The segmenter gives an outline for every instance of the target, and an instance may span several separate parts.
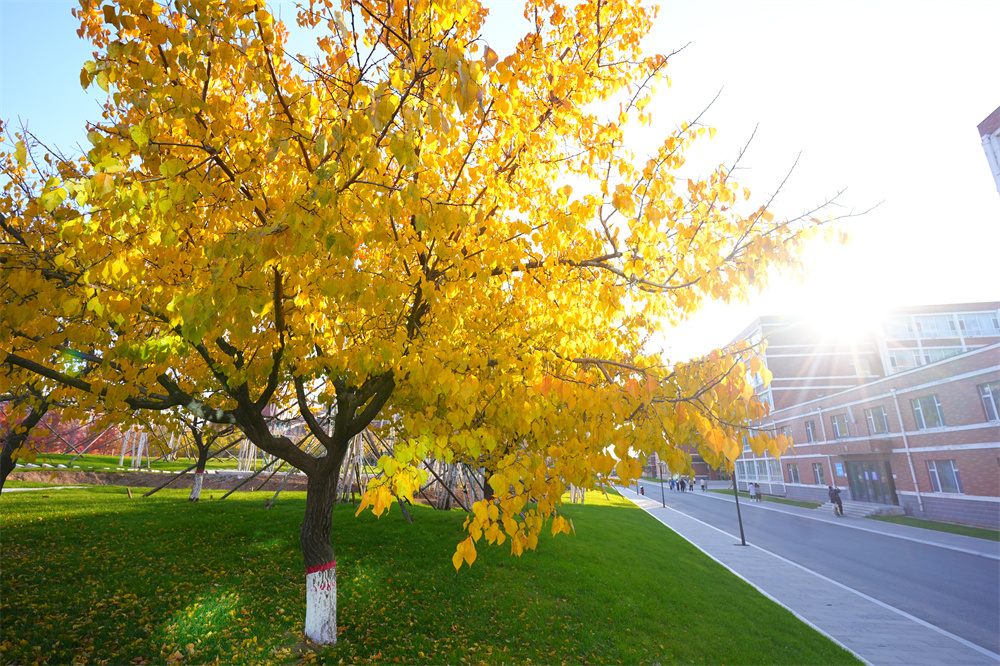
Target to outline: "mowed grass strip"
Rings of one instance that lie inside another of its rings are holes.
[[[366,513],[356,519],[351,505],[338,506],[333,517],[338,566],[340,643],[314,652],[301,642],[304,614],[304,574],[297,542],[305,495],[288,492],[268,511],[262,493],[237,493],[221,502],[219,492],[206,491],[201,503],[186,502],[187,491],[165,491],[148,499],[128,499],[120,487],[5,494],[0,505],[1,609],[3,620],[1,663],[210,663],[277,664],[296,662],[357,663],[597,663],[820,664],[857,663],[852,656],[738,579],[621,497],[589,492],[586,505],[566,506],[577,534],[541,538],[538,550],[515,559],[506,548],[481,545],[475,566],[456,572],[450,561],[466,514],[413,506],[414,525],[404,521],[397,506],[380,520]]]
[[[932,530],[996,541],[1000,541],[1000,531],[996,530],[953,523],[926,520],[907,516],[869,516],[870,519],[922,528]]]
[[[795,500],[767,495],[762,495],[762,501],[801,507],[811,509],[815,509],[824,505],[822,503],[799,500]],[[710,489],[709,492],[725,495],[731,497],[733,494],[731,489]],[[750,494],[740,491],[738,496],[742,499],[750,500]]]
[[[154,470],[178,472],[186,469],[197,462],[196,458],[177,458],[171,461],[159,459],[154,455],[149,458],[145,456],[137,463],[138,467],[133,468],[133,458],[127,454],[120,466],[120,455],[93,454],[49,453],[42,453],[37,456],[34,464],[39,465],[47,464],[54,466],[60,464],[65,465],[70,469],[79,468],[86,471],[117,470],[123,469],[146,472],[148,463],[150,469]],[[236,470],[238,466],[238,459],[230,457],[222,460],[214,458],[207,462],[206,468],[211,470],[216,469]],[[37,468],[19,466],[14,471],[29,471]],[[264,465],[257,460],[257,469]],[[237,451],[239,447],[234,447],[231,451]]]

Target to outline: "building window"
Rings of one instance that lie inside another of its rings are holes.
[[[945,422],[938,396],[935,394],[911,400],[911,404],[913,409],[916,422],[918,429],[936,428],[945,426]]]
[[[957,355],[963,352],[962,347],[934,347],[932,348],[924,348],[923,355],[926,363],[932,363],[953,356]]]
[[[813,463],[812,466],[815,480],[816,484],[821,485],[825,485],[824,470],[822,463]]]
[[[831,420],[835,439],[841,439],[850,437],[848,426],[847,416],[846,413],[832,415]]]
[[[924,315],[915,317],[915,324],[918,334],[923,338],[940,338],[957,337],[956,326],[952,315]]]
[[[790,483],[800,483],[799,473],[797,464],[788,464],[787,466],[789,475]]]
[[[1000,336],[1000,323],[995,313],[987,313],[975,314],[970,313],[959,315],[959,325],[964,334],[969,337],[987,337]]]
[[[850,361],[850,365],[852,374],[859,376],[869,377],[874,375],[872,374],[870,360],[863,358],[858,358]]]
[[[914,349],[894,349],[889,352],[889,360],[893,371],[901,371],[917,367],[921,364],[920,359],[919,351]]]
[[[887,415],[883,406],[877,407],[865,410],[866,419],[868,424],[869,431],[871,435],[882,434],[888,433],[889,429],[887,421]]]
[[[769,477],[769,481],[774,482],[782,482],[783,479],[780,468],[780,464],[776,459],[770,458],[767,462]]]
[[[815,422],[811,420],[805,422],[805,424],[807,439],[808,442],[816,442],[815,427]]]
[[[887,337],[891,339],[914,339],[915,337],[912,326],[908,317],[896,317],[888,320],[885,325],[885,332]]]
[[[978,387],[984,407],[987,421],[995,421],[1000,420],[1000,381],[996,381],[980,385]]]
[[[789,442],[793,442],[793,437],[792,430],[790,426],[781,426],[779,429],[780,434],[781,434],[788,438]]]
[[[927,461],[927,465],[932,487],[934,492],[963,493],[960,477],[957,465],[954,460]]]

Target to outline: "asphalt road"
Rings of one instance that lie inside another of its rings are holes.
[[[936,546],[851,528],[859,520],[846,518],[843,525],[770,510],[775,504],[752,504],[741,498],[740,504],[746,541],[751,543],[992,651],[1000,654],[1000,564],[997,560]],[[668,486],[663,498],[668,506],[731,534],[739,536],[735,504],[712,495],[699,497],[701,491],[683,493],[670,491]],[[646,497],[661,502],[659,484],[644,483]]]

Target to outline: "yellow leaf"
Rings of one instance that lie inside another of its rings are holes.
[[[487,69],[491,69],[498,61],[498,56],[496,52],[491,48],[487,46],[485,51],[484,58],[485,64]]]
[[[471,566],[477,558],[477,552],[472,537],[470,537],[465,541],[464,556],[465,561]]]

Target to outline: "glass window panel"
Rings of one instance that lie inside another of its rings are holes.
[[[959,493],[963,492],[959,473],[957,465],[954,460],[927,461],[929,474],[931,478],[932,486],[935,492]]]
[[[782,476],[779,462],[775,459],[772,458],[767,461],[768,465],[768,469],[769,475],[772,480],[779,481],[782,479]]]
[[[874,408],[865,410],[866,419],[868,423],[870,434],[883,434],[888,432],[887,415],[884,407],[880,406]]]
[[[986,383],[978,386],[986,415],[986,420],[991,421],[1000,420],[1000,381]]]
[[[831,422],[833,429],[835,438],[840,439],[850,437],[846,413],[833,415],[831,418]]]
[[[924,358],[927,363],[931,363],[937,361],[959,354],[963,351],[961,347],[939,347],[935,348],[926,348],[923,350]]]
[[[944,427],[945,423],[942,409],[937,395],[935,394],[910,400],[913,410],[915,419],[918,429],[922,429]]]
[[[890,364],[893,370],[900,371],[921,366],[921,358],[918,350],[912,349],[894,349],[889,352],[889,356]]]
[[[921,338],[935,338],[956,337],[956,330],[954,321],[951,315],[924,315],[915,317],[915,321],[916,329]]]
[[[993,336],[1000,335],[1000,327],[996,314],[984,313],[977,314],[969,313],[959,315],[960,326],[965,334],[970,337]]]
[[[891,339],[912,339],[915,337],[912,326],[908,317],[896,317],[888,320],[885,325],[886,336]]]

